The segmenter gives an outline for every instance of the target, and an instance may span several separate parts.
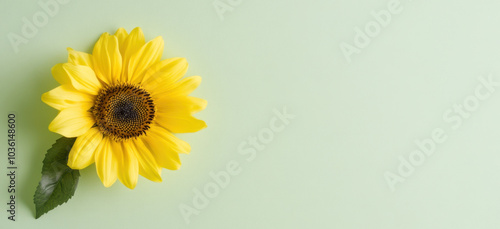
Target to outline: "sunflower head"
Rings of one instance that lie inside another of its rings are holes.
[[[177,138],[173,133],[195,132],[206,127],[205,122],[191,116],[206,107],[206,100],[188,96],[201,83],[201,77],[193,76],[182,79],[187,70],[188,64],[184,58],[173,58],[161,60],[164,45],[162,37],[158,37],[146,43],[141,28],[136,28],[129,33],[121,27],[113,36],[104,32],[96,43],[91,54],[68,49],[69,55],[67,63],[57,64],[52,69],[53,76],[62,85],[42,95],[42,101],[57,109],[59,113],[49,126],[50,130],[69,138],[77,138],[68,156],[68,166],[74,169],[82,169],[95,162],[98,175],[105,186],[109,187],[118,179],[125,185],[132,189],[136,186],[139,174],[153,181],[161,182],[161,167],[176,171],[180,166],[179,153],[189,153],[190,147],[187,143]]]

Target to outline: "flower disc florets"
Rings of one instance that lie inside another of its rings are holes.
[[[116,141],[121,141],[138,137],[146,133],[155,116],[155,106],[149,93],[138,85],[124,84],[117,84],[119,85],[109,86],[100,90],[96,98],[94,106],[90,109],[96,121],[96,125],[104,135],[108,135]]]

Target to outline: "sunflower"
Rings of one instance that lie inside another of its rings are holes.
[[[161,182],[161,168],[176,170],[180,167],[179,153],[189,153],[190,145],[172,134],[195,132],[207,127],[204,121],[194,118],[192,114],[206,108],[206,100],[188,96],[201,82],[201,76],[192,76],[181,79],[188,69],[188,62],[183,58],[174,58],[161,60],[164,44],[162,37],[158,37],[146,43],[141,28],[136,28],[129,33],[121,27],[113,36],[107,33],[102,34],[96,43],[91,54],[81,52],[68,48],[68,62],[55,65],[52,69],[53,77],[62,85],[42,95],[42,101],[60,111],[49,126],[49,130],[60,134],[68,138],[77,138],[68,156],[68,167],[79,171],[95,162],[97,173],[104,186],[108,187],[115,183],[117,178],[128,188],[135,189],[139,174],[154,182]]]

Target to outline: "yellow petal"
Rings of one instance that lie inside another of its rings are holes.
[[[175,97],[163,96],[154,98],[157,109],[158,112],[163,113],[173,112],[176,113],[183,112],[188,114],[192,114],[199,111],[205,109],[207,105],[207,101],[203,99],[195,97],[187,96]]]
[[[95,155],[95,161],[97,173],[102,182],[105,187],[109,187],[116,181],[118,172],[117,167],[118,169],[118,164],[116,159],[113,154],[113,150],[116,150],[116,146],[113,146],[114,141],[109,139],[109,137],[104,137],[100,144],[96,150]]]
[[[123,45],[120,45],[120,50],[124,60],[127,60],[131,58],[129,57],[139,50],[145,43],[145,40],[144,35],[142,31],[138,26],[137,28],[133,29],[129,35],[123,40]]]
[[[90,67],[81,65],[76,65],[68,63],[63,64],[59,64],[55,65],[52,69],[52,73],[55,79],[63,85],[71,84],[76,90],[93,95],[97,95],[98,92],[102,86],[96,77],[95,73]]]
[[[130,143],[126,142],[121,142],[116,144],[121,145],[121,150],[112,153],[121,156],[117,156],[118,160],[118,178],[121,182],[123,184],[130,189],[134,189],[137,183],[138,179],[139,171],[139,167],[138,160],[136,156],[136,152],[130,147]]]
[[[156,125],[152,125],[150,130],[152,134],[156,134],[168,144],[168,148],[173,149],[175,152],[180,153],[188,154],[190,152],[191,148],[189,144],[173,135],[172,133],[165,129],[161,127]]]
[[[142,83],[147,90],[152,92],[156,90],[168,90],[176,82],[183,77],[186,72],[188,68],[188,63],[185,58],[169,58],[161,61],[150,67],[146,72],[141,82],[140,77],[136,78],[136,81],[132,81],[133,83]]]
[[[155,119],[157,124],[174,133],[189,133],[196,132],[207,127],[206,123],[202,120],[195,118],[190,114],[185,112],[173,112],[163,113],[157,112]]]
[[[120,49],[121,51],[121,47],[122,47],[125,40],[128,35],[127,31],[123,28],[119,28],[115,33],[114,35],[117,37],[119,43]],[[123,52],[122,55],[123,57]]]
[[[130,141],[128,145],[135,154],[138,160],[139,164],[139,173],[144,177],[152,181],[157,182],[162,182],[161,173],[161,167],[157,163],[153,155],[141,139],[135,139]]]
[[[199,86],[201,82],[201,77],[199,76],[190,76],[192,77],[187,77],[182,80],[177,82],[170,87],[166,88],[163,88],[159,87],[155,90],[150,93],[154,96],[161,97],[168,97],[187,96]]]
[[[122,80],[127,82],[128,78],[128,73],[129,69],[128,67],[131,56],[135,54],[139,49],[144,46],[146,42],[145,41],[144,35],[141,29],[142,28],[137,27],[136,28],[131,31],[131,32],[120,46],[120,51],[122,55],[124,66],[123,64]]]
[[[207,127],[206,123],[202,120],[197,119],[192,116],[192,114],[206,108],[207,103],[206,100],[194,97],[187,96],[175,97],[164,96],[157,99],[156,105],[157,109],[155,120],[157,124],[169,130],[174,133],[184,133],[195,132]]]
[[[118,40],[116,36],[110,35],[108,33],[104,33],[97,42],[94,47],[92,56],[93,60],[94,69],[98,78],[108,85],[115,82],[119,80],[120,78],[122,67],[122,57],[120,53],[119,47]]]
[[[85,168],[94,162],[96,149],[99,145],[103,139],[103,136],[100,131],[96,128],[92,128],[81,136],[77,138],[73,146],[72,147],[68,157],[68,166],[73,169],[80,170]]]
[[[82,65],[87,66],[91,68],[93,68],[92,60],[92,56],[90,54],[83,52],[76,51],[71,48],[67,48],[68,52],[68,63],[70,63],[76,65]]]
[[[64,136],[69,138],[74,137],[78,137],[86,133],[95,123],[93,118],[91,112],[87,111],[91,108],[88,106],[76,107],[68,108],[61,110],[54,120],[49,124],[49,130],[60,134]]]
[[[168,169],[172,170],[176,170],[180,168],[181,164],[178,152],[181,151],[184,153],[188,153],[190,149],[189,145],[183,141],[177,138],[166,131],[166,133],[159,133],[153,130],[154,131],[148,131],[148,136],[143,138],[143,141],[153,154],[155,159],[159,166]]]
[[[75,106],[79,106],[83,103],[93,103],[95,96],[84,93],[77,91],[70,85],[63,85],[43,94],[42,97],[42,101],[54,108],[58,110]]]
[[[178,153],[169,148],[166,148],[168,144],[162,140],[157,140],[161,138],[156,135],[151,135],[149,140],[144,140],[144,142],[148,148],[153,153],[154,157],[158,164],[160,166],[164,168],[172,170],[178,170],[181,166],[180,158]]]
[[[63,65],[62,63],[60,64],[56,64],[51,70],[53,76],[56,81],[62,85],[71,85],[71,80],[69,76],[63,68],[64,63]]]
[[[138,79],[142,79],[144,74],[146,70],[154,64],[160,61],[163,52],[164,46],[164,42],[161,36],[159,36],[144,45],[135,53],[131,56],[129,61],[127,74],[128,76],[128,83],[136,78]]]

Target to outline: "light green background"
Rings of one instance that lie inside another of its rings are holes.
[[[15,53],[8,39],[8,33],[22,34],[23,17],[30,19],[43,9],[35,1],[2,0],[0,4],[0,56],[2,108],[0,122],[6,123],[8,111],[17,112],[18,132],[17,222],[7,221],[7,176],[0,177],[0,228],[337,228],[341,229],[380,228],[387,229],[498,228],[500,206],[500,92],[496,91],[487,99],[483,100],[457,130],[442,117],[445,112],[474,94],[480,76],[490,75],[500,82],[500,3],[496,1],[420,1],[400,0],[400,14],[393,14],[390,22],[348,63],[339,46],[344,42],[353,45],[357,29],[376,21],[370,12],[387,10],[390,0],[244,1],[219,18],[211,0],[157,1],[122,1],[73,0],[59,8],[59,12]],[[196,116],[206,121],[209,127],[197,133],[178,135],[192,145],[191,155],[182,155],[183,167],[177,171],[163,170],[164,183],[153,183],[141,177],[135,190],[130,190],[118,182],[110,188],[103,188],[93,166],[84,170],[75,196],[66,204],[35,220],[32,197],[38,181],[45,152],[59,136],[46,128],[57,112],[40,101],[41,94],[57,86],[50,73],[52,65],[66,61],[66,47],[89,52],[101,33],[124,27],[129,31],[137,26],[141,26],[148,40],[161,34],[166,42],[163,58],[186,57],[191,65],[187,75],[202,75],[203,83],[193,94],[209,101],[208,107]],[[436,127],[446,131],[446,141],[392,192],[384,178],[385,171],[396,173],[400,157],[407,158],[417,147],[413,141],[428,138]],[[235,160],[243,170],[203,209],[186,224],[179,210],[180,204],[191,204],[194,189],[202,190],[211,181],[210,172],[223,170],[228,162]],[[284,108],[296,116],[250,163],[238,151],[238,146],[267,127],[274,116],[273,110]],[[5,140],[1,140],[0,171],[6,171],[6,124],[0,128]]]

